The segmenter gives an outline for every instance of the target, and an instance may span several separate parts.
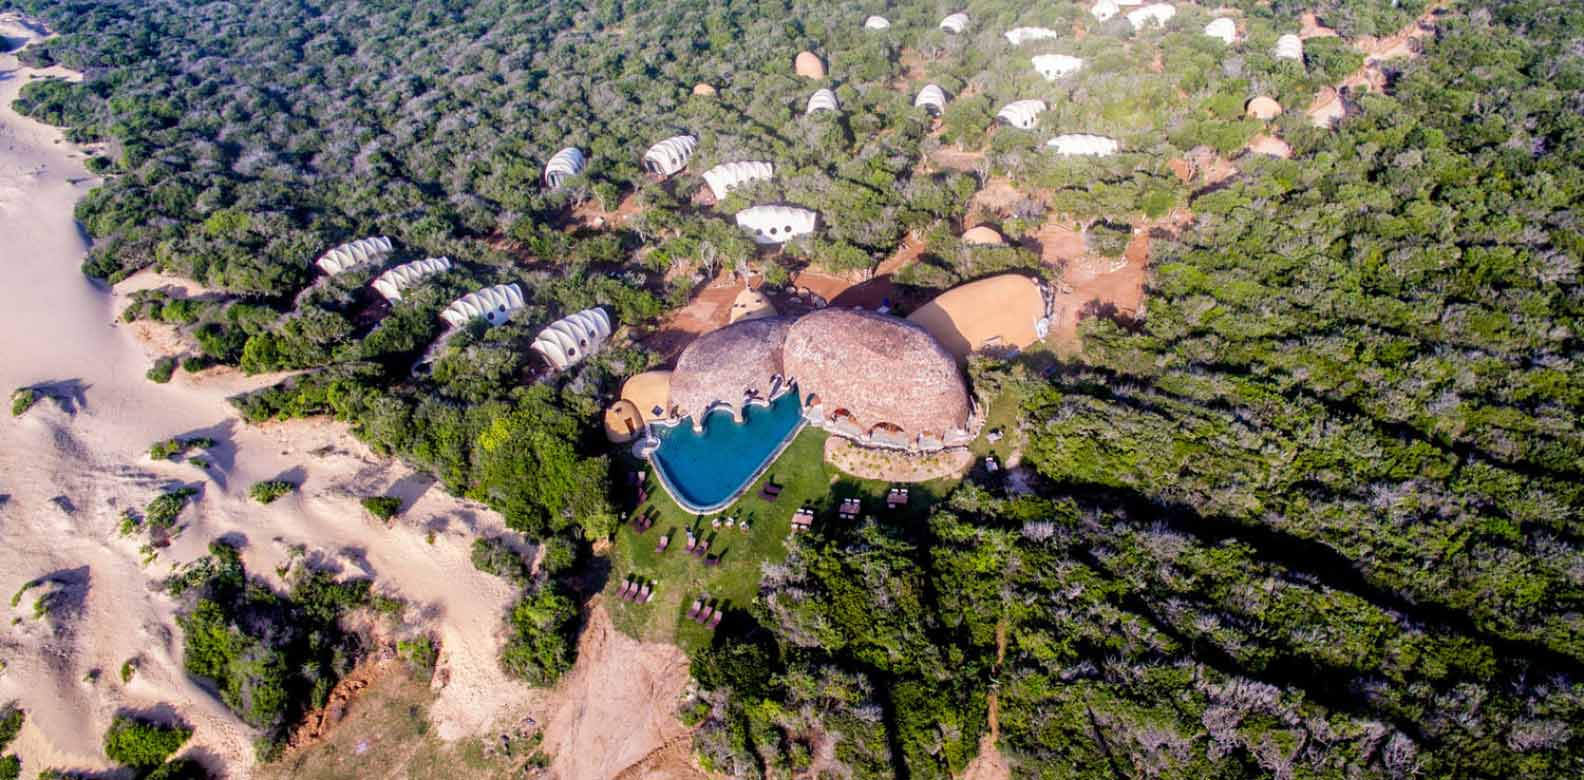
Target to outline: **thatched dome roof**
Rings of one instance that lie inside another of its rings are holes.
[[[1049,330],[1044,292],[1036,281],[1020,274],[1009,273],[978,280],[949,290],[910,314],[908,320],[922,327],[959,360],[984,348],[1023,349],[1041,340]]]
[[[971,410],[965,382],[952,355],[920,326],[893,317],[857,309],[827,308],[807,314],[791,325],[784,340],[783,360],[786,377],[796,381],[807,405],[818,405],[828,418],[848,422],[864,433],[878,426],[899,430],[906,435],[929,433],[938,436],[967,426]]]
[[[620,444],[630,442],[636,439],[642,432],[644,423],[638,409],[630,400],[619,400],[606,410],[604,417],[605,434],[610,442]]]
[[[692,89],[692,94],[702,96],[715,96],[717,92],[716,88],[709,84],[705,83],[697,83]]]
[[[670,400],[680,416],[691,416],[695,424],[701,426],[705,413],[719,402],[738,411],[749,394],[768,399],[773,390],[771,379],[781,374],[783,345],[789,326],[789,319],[775,317],[741,321],[704,335],[692,342],[680,355],[670,380]]]
[[[1283,111],[1282,106],[1275,100],[1266,96],[1258,96],[1249,100],[1246,104],[1246,115],[1260,120],[1269,120],[1278,117]]]
[[[646,422],[667,419],[674,416],[670,393],[672,372],[667,370],[654,370],[641,373],[629,378],[621,387],[621,398],[634,404]]]
[[[797,76],[815,79],[823,79],[826,75],[826,67],[819,57],[810,51],[803,51],[796,56],[794,65]]]
[[[964,244],[975,245],[1004,245],[1006,242],[1000,233],[991,227],[981,225],[969,229],[962,234],[961,240]]]

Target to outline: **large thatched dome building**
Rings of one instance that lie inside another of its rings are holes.
[[[780,316],[740,321],[699,337],[683,350],[671,375],[670,402],[680,416],[691,416],[695,427],[701,427],[708,412],[716,408],[729,408],[739,420],[747,399],[767,400],[782,388],[782,348],[791,320]]]
[[[922,441],[943,443],[966,434],[973,408],[955,358],[924,329],[899,318],[857,309],[825,308],[804,316],[790,326],[782,352],[784,373],[795,380],[804,397],[807,418],[835,433],[859,440],[874,439],[873,443],[906,446]]]

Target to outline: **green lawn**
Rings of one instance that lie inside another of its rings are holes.
[[[743,497],[720,514],[704,517],[686,512],[671,499],[651,473],[647,487],[649,497],[644,507],[658,510],[656,524],[641,536],[627,523],[616,534],[612,573],[604,594],[615,625],[625,633],[645,640],[673,642],[689,653],[707,645],[714,633],[687,619],[685,613],[694,598],[704,591],[735,609],[746,609],[757,595],[762,563],[785,561],[791,514],[805,504],[816,511],[815,528],[840,521],[836,509],[843,498],[861,497],[866,515],[887,513],[884,499],[891,484],[847,476],[824,463],[823,448],[828,433],[806,427]],[[923,522],[936,496],[943,495],[952,483],[946,480],[910,486],[912,504],[893,513],[902,519]],[[647,605],[635,605],[614,596],[629,573],[657,581],[655,595]],[[709,552],[721,554],[721,564],[712,568],[687,553],[685,529],[691,527],[703,538],[714,538]],[[747,518],[751,524],[751,531],[711,527],[711,517]],[[767,478],[784,488],[777,502],[763,501],[758,494]],[[661,555],[654,551],[660,536],[674,535],[668,550]]]

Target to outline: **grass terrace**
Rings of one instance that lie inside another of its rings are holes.
[[[685,612],[701,591],[728,605],[728,621],[732,611],[746,609],[756,597],[763,562],[780,563],[787,557],[791,515],[805,504],[816,511],[815,530],[840,521],[837,510],[842,499],[856,497],[863,501],[863,514],[924,521],[937,497],[945,494],[954,483],[944,480],[911,485],[911,504],[888,511],[885,501],[891,483],[858,479],[840,472],[825,463],[822,452],[829,433],[813,428],[803,429],[780,456],[737,502],[716,515],[700,516],[685,511],[670,498],[651,471],[646,487],[648,498],[638,511],[654,510],[658,517],[649,531],[638,535],[630,522],[624,522],[616,534],[613,569],[605,591],[607,606],[618,630],[644,640],[673,642],[689,653],[708,645],[714,632],[687,619]],[[640,605],[617,598],[616,593],[630,574],[657,582],[652,601]],[[722,557],[718,566],[709,566],[686,551],[686,529],[692,527],[701,539],[712,539],[709,551]],[[751,530],[711,528],[712,517],[748,519]],[[783,487],[779,498],[773,503],[759,497],[766,480]],[[673,535],[668,549],[663,554],[654,551],[660,537]]]

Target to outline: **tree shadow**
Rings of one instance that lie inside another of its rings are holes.
[[[26,388],[53,400],[62,411],[73,417],[78,411],[87,409],[86,391],[93,386],[77,378],[54,380],[37,383]]]

